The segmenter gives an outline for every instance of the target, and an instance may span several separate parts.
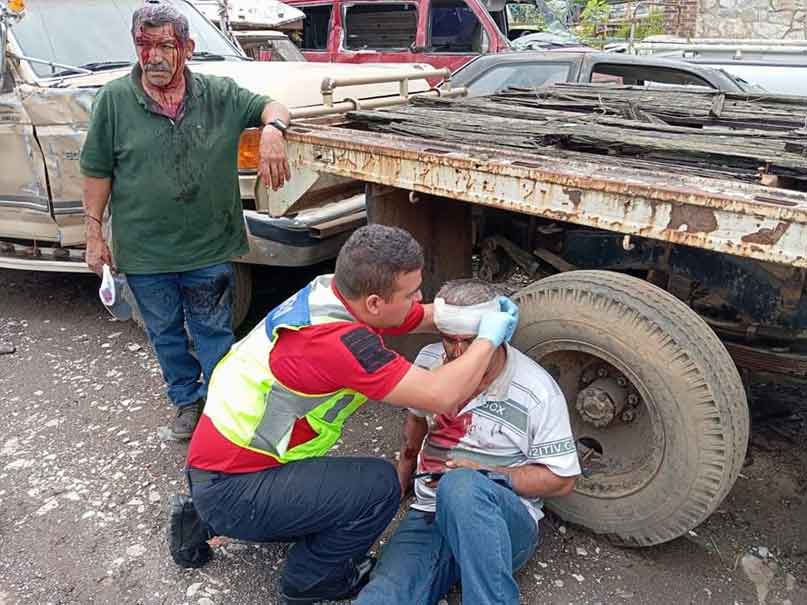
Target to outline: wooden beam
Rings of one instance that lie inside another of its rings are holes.
[[[425,259],[422,291],[425,302],[432,302],[435,294],[441,285],[447,280],[472,276],[472,237],[470,204],[418,193],[410,197],[410,191],[369,183],[366,190],[368,222],[396,226],[408,230],[423,247]],[[436,335],[420,335],[385,338],[386,344],[413,362],[421,347],[437,341]]]
[[[409,231],[422,245],[425,258],[423,291],[424,301],[431,302],[440,285],[451,279],[471,276],[472,237],[470,205],[463,202],[418,193],[410,195],[410,191],[370,184],[367,189],[367,202],[368,222],[397,226]]]

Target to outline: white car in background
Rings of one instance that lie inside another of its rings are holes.
[[[676,59],[699,65],[720,69],[758,88],[760,92],[779,95],[792,95],[807,96],[807,40],[701,39],[685,39],[667,36],[652,36],[634,45],[636,54],[653,55],[661,58]]]

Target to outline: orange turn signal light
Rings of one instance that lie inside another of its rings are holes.
[[[25,0],[8,0],[7,5],[7,9],[12,12],[17,13],[23,13],[25,10]]]
[[[261,129],[247,129],[241,134],[238,151],[238,170],[257,170],[259,163],[259,148],[261,133]]]

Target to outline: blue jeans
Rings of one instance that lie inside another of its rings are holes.
[[[399,507],[400,489],[395,468],[387,461],[369,458],[319,457],[289,463],[259,472],[239,474],[209,473],[189,469],[188,474],[194,505],[199,515],[215,534],[256,542],[295,542],[288,554],[281,584],[284,593],[292,597],[307,592],[327,597],[341,595],[348,591],[355,574],[355,564],[362,560],[371,546],[393,518]]]
[[[231,263],[227,262],[191,271],[176,273],[125,275],[146,325],[147,332],[160,364],[170,400],[177,406],[188,405],[206,397],[207,383],[216,364],[228,352],[234,341],[232,326],[232,303],[234,279],[234,270]],[[195,355],[191,353],[189,340],[185,328],[186,323],[194,341]]]
[[[438,483],[436,514],[410,510],[384,549],[368,583],[353,605],[434,605],[455,584],[461,581],[463,603],[478,605],[517,605],[519,601],[519,588],[512,574],[531,558],[537,547],[539,538],[537,525],[525,505],[515,493],[473,470],[459,469],[447,472]]]

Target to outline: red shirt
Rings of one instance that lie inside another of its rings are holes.
[[[269,356],[269,363],[273,376],[286,387],[307,394],[320,394],[347,388],[360,392],[370,399],[381,400],[400,382],[411,366],[407,360],[384,346],[381,335],[400,335],[410,332],[421,323],[424,313],[422,305],[418,303],[412,307],[402,326],[390,329],[375,329],[359,322],[338,322],[309,326],[297,331],[282,330]],[[187,464],[195,468],[232,473],[255,472],[281,464],[276,458],[237,446],[223,436],[215,427],[209,417],[203,414],[194,432],[189,446]],[[317,435],[303,417],[294,424],[288,448],[307,442]]]

